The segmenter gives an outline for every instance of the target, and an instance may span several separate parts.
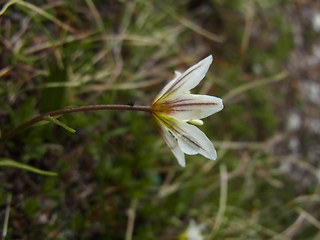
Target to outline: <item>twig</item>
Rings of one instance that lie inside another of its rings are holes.
[[[12,195],[10,194],[9,194],[6,200],[6,207],[4,221],[3,225],[2,234],[1,240],[5,240],[7,233],[9,218],[11,206]]]
[[[14,4],[18,4],[19,5],[27,8],[50,20],[62,28],[67,31],[73,32],[75,31],[72,27],[67,25],[61,21],[59,19],[48,13],[39,7],[37,7],[37,6],[27,2],[19,0],[11,0],[4,5],[0,12],[0,16],[4,14],[9,7]]]
[[[128,210],[128,220],[126,233],[125,240],[131,240],[132,238],[134,227],[135,218],[136,212],[137,200],[135,199],[131,201],[131,205],[129,209]]]
[[[267,147],[267,142],[245,142],[227,141],[215,141],[214,143],[216,148],[222,149],[239,150],[245,149],[254,150],[265,150]]]
[[[288,77],[288,73],[286,71],[282,71],[274,76],[258,81],[251,82],[240,86],[228,92],[229,93],[222,98],[224,102],[225,103],[229,102],[232,98],[254,88],[262,86],[270,83],[277,82],[283,80]]]
[[[320,230],[320,221],[317,219],[312,215],[308,212],[303,209],[301,209],[301,212],[307,221],[314,226],[319,230]]]
[[[177,18],[179,19],[178,20],[181,24],[197,33],[205,37],[210,40],[220,43],[224,42],[225,40],[224,36],[218,35],[208,31],[195,23],[181,16]]]
[[[219,207],[215,223],[214,224],[211,234],[211,238],[212,237],[216,234],[220,227],[223,221],[223,218],[226,210],[227,202],[228,182],[228,173],[225,165],[223,163],[220,168],[220,179],[221,183],[220,194]]]
[[[245,26],[242,40],[241,44],[240,53],[242,57],[242,59],[243,65],[246,61],[247,50],[249,45],[251,32],[252,32],[252,27],[254,22],[255,10],[253,5],[252,4],[248,4],[247,8],[244,10],[246,10],[245,19]]]

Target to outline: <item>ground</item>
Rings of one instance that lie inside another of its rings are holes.
[[[198,155],[186,156],[186,168],[181,168],[159,133],[150,114],[140,112],[110,111],[82,112],[61,116],[57,119],[77,131],[72,133],[53,123],[39,124],[21,131],[11,138],[0,143],[0,230],[4,239],[186,239],[190,223],[200,227],[204,239],[316,239],[320,237],[320,197],[319,193],[320,125],[320,4],[315,1],[283,0],[261,0],[243,1],[239,0],[117,1],[0,1],[0,105],[0,128],[2,136],[38,114],[67,107],[100,104],[148,105],[166,83],[174,77],[174,70],[183,71],[212,53],[214,61],[205,79],[192,92],[216,96],[223,99],[224,110],[205,119],[201,128],[212,141],[218,151],[218,160],[212,161]],[[17,163],[56,173],[51,176],[2,165],[5,160],[12,160]]]

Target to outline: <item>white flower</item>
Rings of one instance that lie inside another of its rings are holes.
[[[205,95],[199,95],[191,94],[189,91],[198,85],[200,81],[204,78],[213,60],[212,56],[210,55],[185,71],[184,73],[176,72],[176,77],[167,84],[159,93],[152,103],[152,113],[157,124],[164,139],[172,151],[181,166],[185,167],[185,158],[184,153],[191,155],[200,154],[214,161],[217,157],[216,151],[212,143],[201,130],[187,122],[201,126],[203,123],[200,119],[207,117],[223,109],[222,99],[216,97]]]
[[[202,233],[206,226],[205,224],[196,224],[196,223],[192,218],[189,223],[189,225],[185,232],[179,235],[178,239],[181,240],[204,240],[204,235],[203,237]]]
[[[188,240],[204,240],[204,238],[201,233],[203,230],[205,226],[206,225],[200,224],[202,225],[197,225],[194,220],[191,220],[188,227],[186,231],[186,236]]]

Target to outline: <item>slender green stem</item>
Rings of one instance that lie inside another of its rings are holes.
[[[69,113],[80,112],[88,111],[105,110],[125,110],[138,111],[142,111],[151,113],[153,111],[152,110],[150,106],[144,106],[124,105],[91,105],[87,106],[76,107],[61,109],[42,114],[22,124],[3,136],[0,141],[4,142],[12,137],[20,131],[38,122],[45,120],[50,117],[61,115]]]

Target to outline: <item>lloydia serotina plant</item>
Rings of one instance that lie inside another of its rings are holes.
[[[74,112],[101,110],[127,110],[142,111],[151,113],[165,141],[171,150],[181,166],[185,167],[185,158],[184,154],[194,155],[195,154],[200,154],[212,160],[217,159],[217,153],[212,143],[201,130],[193,125],[202,125],[203,123],[200,119],[205,118],[223,109],[222,99],[212,96],[191,94],[190,90],[197,86],[205,76],[213,60],[212,56],[210,55],[182,73],[175,71],[176,77],[167,84],[153,101],[151,106],[119,105],[94,105],[61,109],[43,114],[36,117],[21,125],[2,137],[1,141],[6,141],[21,130],[34,124],[41,121],[50,121],[63,127],[70,131],[71,128],[52,117]]]

